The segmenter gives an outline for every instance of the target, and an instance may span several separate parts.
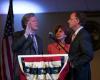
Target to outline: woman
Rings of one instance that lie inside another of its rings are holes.
[[[67,28],[61,25],[58,25],[55,29],[55,36],[57,41],[52,43],[48,45],[48,53],[51,54],[68,54],[70,46],[69,42],[68,44],[69,41],[67,40],[71,40],[69,38],[68,30],[66,29]],[[66,80],[67,75],[69,71],[69,62],[68,64],[64,69],[63,75],[61,76],[59,80]]]
[[[51,54],[64,54],[69,52],[69,50],[70,44],[68,42],[70,41],[67,41],[68,39],[67,40],[68,36],[68,32],[66,28],[67,27],[61,26],[63,25],[58,25],[55,29],[55,36],[57,40],[57,42],[52,43],[48,45],[48,53]],[[61,46],[62,46],[62,47],[61,48]]]

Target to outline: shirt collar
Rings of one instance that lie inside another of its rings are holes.
[[[79,31],[84,27],[82,26],[80,26],[75,32],[74,34],[77,35]]]
[[[30,33],[30,35],[37,35],[35,34],[37,33],[34,32]]]

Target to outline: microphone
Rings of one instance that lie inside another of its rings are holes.
[[[48,35],[49,33],[49,37],[53,37],[54,36],[53,32],[49,32]]]
[[[48,33],[49,37],[50,38],[56,41],[58,41],[54,34],[52,33],[54,32],[50,32]]]

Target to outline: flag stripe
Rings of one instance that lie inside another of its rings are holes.
[[[7,53],[8,65],[9,63],[8,67],[9,65],[9,70],[11,78],[11,80],[13,79],[13,75],[12,77],[13,73],[13,66],[11,56],[12,55],[10,50],[11,44],[9,43],[9,39],[7,37],[6,41],[6,45]]]
[[[3,49],[4,45],[2,45],[2,57],[1,61],[2,59],[1,71],[1,77],[2,79],[0,80],[6,80],[6,73],[3,72],[6,72],[5,63],[5,62],[4,58],[5,60],[4,55],[4,47]]]
[[[58,80],[58,75],[56,74],[50,74],[52,75],[47,74],[45,75],[29,75],[26,77],[27,79],[28,80]],[[26,79],[25,79],[25,80],[26,80]]]
[[[2,72],[7,74],[5,76],[6,78],[6,80],[11,80],[10,76],[9,67],[7,54],[7,48],[6,41],[7,40],[3,39],[3,46],[4,58],[5,68],[5,73],[4,71]]]
[[[54,67],[50,68],[52,67],[42,68],[35,68],[25,67],[24,72],[27,73],[33,74],[36,75],[37,74],[38,75],[50,73],[48,74],[58,74],[60,71],[61,67]],[[28,70],[29,70],[29,71],[28,72]]]
[[[58,57],[43,57],[45,58],[41,57],[36,57],[32,58],[31,56],[31,58],[27,57],[28,58],[23,58],[25,62],[35,62],[46,61],[46,62],[53,61],[57,61],[61,60],[62,57],[56,56]]]
[[[12,64],[13,67],[13,53],[12,55],[13,51],[12,53],[12,49],[13,48],[9,47],[10,49],[10,53]],[[12,36],[7,37],[10,38],[8,40],[11,47],[12,43]]]
[[[45,61],[44,63],[44,61],[36,62],[22,62],[22,64],[28,67],[32,67],[36,68],[36,67],[40,68],[44,66],[45,67],[51,67],[51,68],[55,66],[56,67],[57,65],[57,67],[62,65],[61,60],[59,61],[53,61],[49,62]]]

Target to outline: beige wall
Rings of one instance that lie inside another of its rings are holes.
[[[100,80],[100,50],[96,51],[94,54],[94,58],[91,64],[92,74],[92,80]]]

